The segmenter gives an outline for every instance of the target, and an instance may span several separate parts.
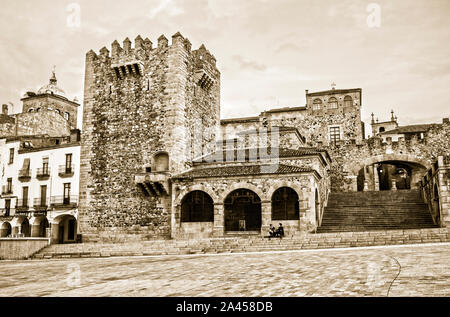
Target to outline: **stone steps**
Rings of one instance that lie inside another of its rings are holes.
[[[388,230],[357,232],[345,232],[298,235],[281,239],[277,238],[270,239],[259,237],[216,238],[197,240],[180,240],[146,241],[123,244],[90,243],[57,245],[51,245],[33,256],[34,259],[71,258],[125,256],[148,256],[171,255],[200,254],[213,254],[268,251],[279,251],[313,249],[394,245],[425,243],[450,242],[450,231],[446,228],[434,228],[432,229],[398,230]]]
[[[318,233],[333,232],[343,232],[392,229],[405,229],[436,228],[426,206],[421,199],[418,191],[412,190],[397,191],[361,192],[330,193],[328,206],[324,209],[324,213],[321,224],[317,231]]]

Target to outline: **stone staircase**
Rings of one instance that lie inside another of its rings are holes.
[[[131,256],[149,256],[195,254],[207,254],[230,253],[297,250],[354,247],[396,245],[408,244],[427,243],[450,242],[450,231],[446,228],[434,228],[436,229],[396,230],[361,232],[342,232],[338,233],[306,234],[291,237],[266,239],[260,236],[211,238],[198,240],[173,240],[145,241],[125,243],[92,243],[70,244],[58,244],[52,245],[42,250],[33,256],[34,259],[69,258],[94,257]]]
[[[423,202],[417,190],[399,190],[397,191],[355,192],[335,193],[331,193],[329,197],[328,205],[325,209],[321,225],[317,231],[318,233],[341,232],[353,232],[381,230],[437,228],[436,227],[426,206]]]

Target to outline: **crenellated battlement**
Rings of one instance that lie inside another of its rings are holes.
[[[192,50],[192,45],[188,38],[183,37],[182,33],[178,32],[171,37],[170,44],[167,36],[161,35],[157,40],[156,47],[153,47],[152,41],[147,38],[144,39],[139,35],[134,39],[134,45],[128,37],[120,44],[116,39],[111,45],[110,50],[104,46],[97,55],[92,49],[87,54],[86,59],[93,62],[97,61],[100,66],[107,69],[111,69],[108,76],[109,77],[121,80],[129,76],[144,76],[152,67],[148,65],[154,60],[160,63],[167,59],[169,55],[174,56],[184,56],[188,63],[192,64],[195,74],[195,82],[202,88],[208,90],[218,81],[220,74],[216,66],[216,59],[206,48],[203,44],[196,50]]]
[[[114,64],[126,63],[131,61],[148,59],[156,50],[175,49],[181,49],[193,57],[197,68],[200,68],[207,64],[213,68],[216,68],[216,59],[203,44],[196,50],[192,50],[192,45],[188,38],[183,37],[181,33],[178,32],[171,37],[172,39],[171,44],[165,35],[161,35],[157,40],[157,46],[153,48],[153,42],[147,38],[143,39],[139,34],[134,41],[134,45],[128,37],[123,41],[122,46],[116,39],[111,45],[111,49],[109,50],[105,47],[101,48],[98,54],[91,50],[86,55],[94,59],[102,57],[107,59],[111,59],[111,63]]]

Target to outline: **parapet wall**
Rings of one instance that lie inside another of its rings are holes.
[[[30,257],[50,244],[49,239],[45,238],[0,238],[0,260],[21,260],[26,259]]]

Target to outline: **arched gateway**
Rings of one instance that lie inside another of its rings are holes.
[[[226,197],[224,202],[225,212],[225,231],[229,232],[236,231],[260,231],[262,219],[261,212],[261,200],[259,196],[251,190],[245,189],[237,189],[232,192]]]

